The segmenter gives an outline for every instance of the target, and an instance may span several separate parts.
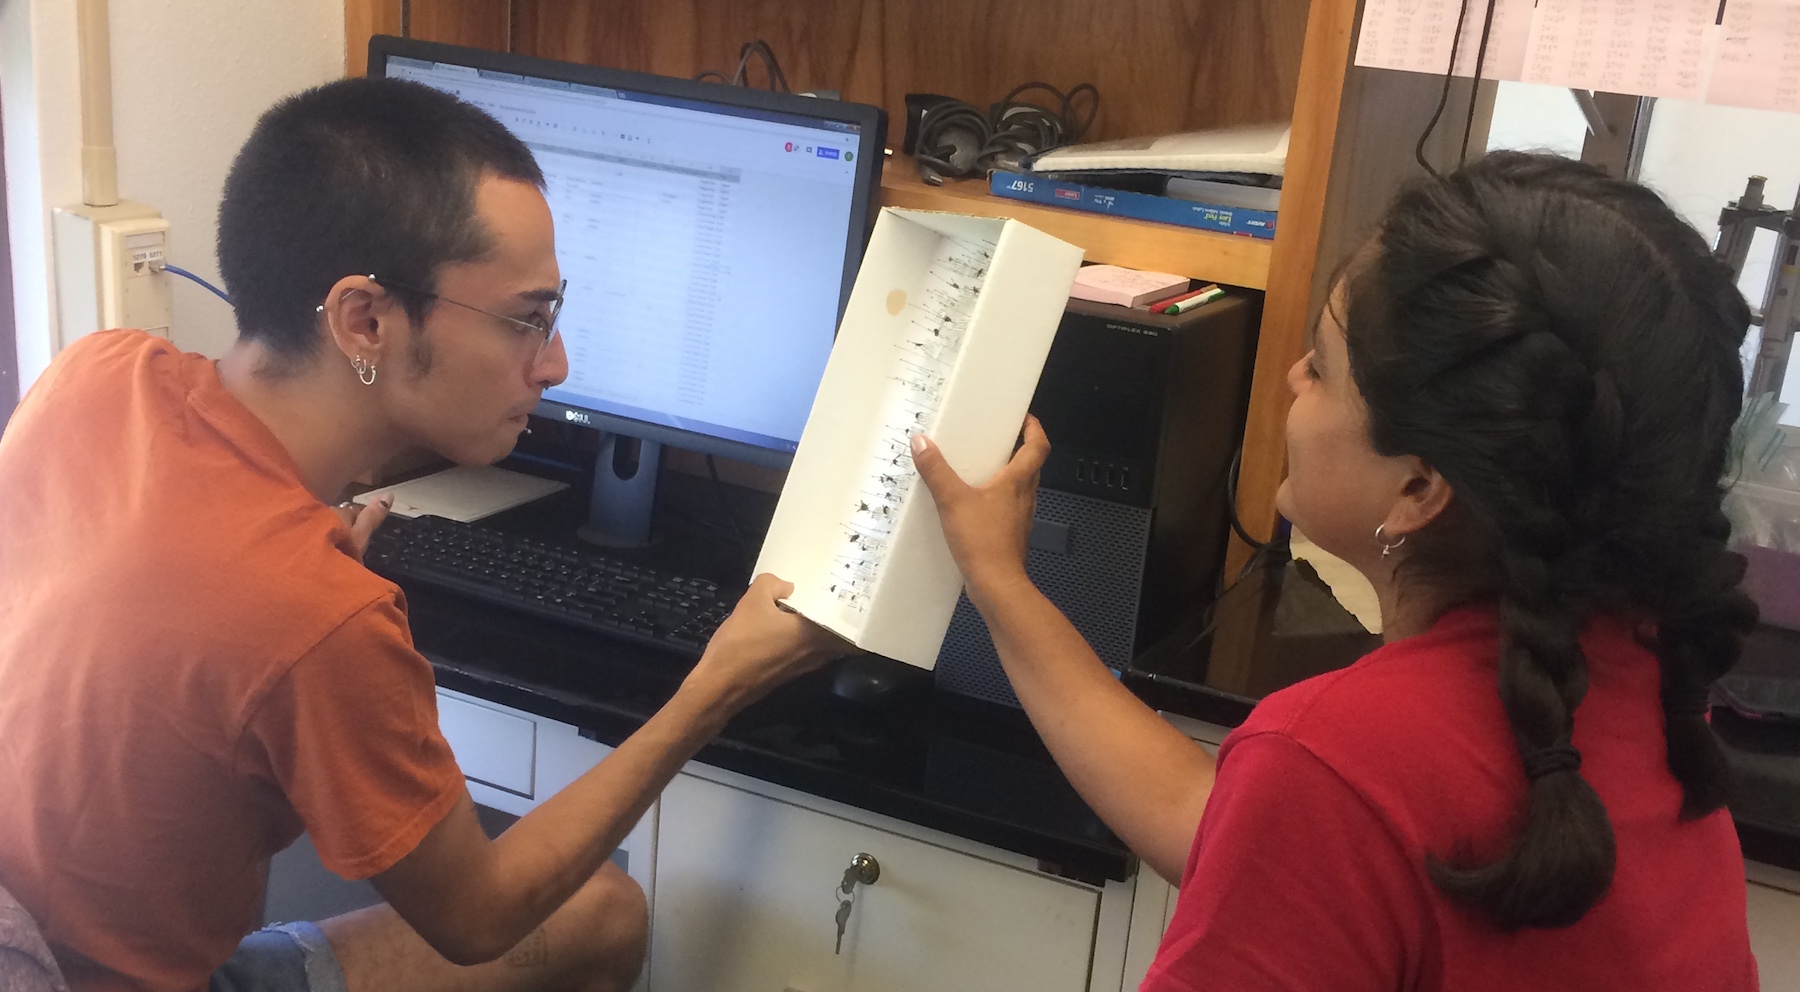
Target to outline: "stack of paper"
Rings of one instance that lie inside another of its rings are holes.
[[[1186,276],[1132,269],[1119,266],[1101,264],[1085,266],[1078,271],[1070,293],[1072,298],[1092,302],[1105,303],[1128,307],[1137,307],[1174,296],[1187,288],[1190,281]]]
[[[1038,173],[1093,173],[1101,171],[1151,171],[1174,175],[1245,174],[1283,176],[1291,132],[1289,123],[1244,126],[1061,147],[1038,155],[1028,163],[1028,170]]]
[[[990,175],[989,188],[993,195],[1102,214],[1264,238],[1274,238],[1291,127],[1285,123],[1235,127],[1056,148],[1026,161],[1023,174],[997,170]]]

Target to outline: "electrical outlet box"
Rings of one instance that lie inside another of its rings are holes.
[[[136,327],[168,339],[173,317],[170,275],[164,271],[168,256],[169,223],[158,217],[107,222],[99,227],[99,271],[102,280],[101,323],[103,327]]]
[[[169,254],[169,225],[156,209],[133,202],[107,207],[80,206],[55,209],[53,216],[58,313],[62,347],[93,331],[119,327],[137,328],[168,338],[172,321],[171,277],[161,269]]]

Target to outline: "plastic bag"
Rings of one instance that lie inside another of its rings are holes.
[[[1761,609],[1764,623],[1800,630],[1800,440],[1792,429],[1778,424],[1786,407],[1766,394],[1747,402],[1733,438],[1740,470],[1723,506],[1733,526],[1733,547],[1747,558],[1748,567],[1743,587]]]

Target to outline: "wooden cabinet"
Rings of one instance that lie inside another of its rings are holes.
[[[1088,989],[1102,890],[1012,865],[999,858],[930,842],[684,773],[664,792],[659,823],[649,980],[650,992],[702,989],[730,992],[792,989],[798,992],[1001,992],[1012,989],[1040,992],[1081,992]],[[880,871],[873,885],[858,885],[840,950],[836,938],[837,887],[858,854],[872,859]]]
[[[531,718],[446,690],[440,690],[438,696],[439,726],[471,788],[478,786],[504,794],[503,806],[488,805],[504,809],[523,800],[529,803],[536,798],[537,723]]]
[[[1175,912],[1178,889],[1149,869],[1141,868],[1136,879],[1122,986],[1126,992],[1137,989],[1146,975]],[[1194,740],[1216,758],[1220,746],[1230,731],[1226,727],[1162,711],[1163,718]]]
[[[1761,989],[1765,992],[1786,992],[1800,988],[1800,873],[1757,863],[1746,863],[1748,882],[1748,915],[1751,943],[1758,962]]]
[[[651,906],[651,958],[638,988],[658,992],[751,992],[977,992],[1123,992],[1128,954],[1144,955],[1131,941],[1160,939],[1161,927],[1133,920],[1137,879],[1096,886],[1045,873],[1029,858],[692,762],[620,846],[622,866],[644,888]],[[439,689],[440,725],[465,771],[475,802],[521,816],[602,760],[611,749],[581,737],[573,727],[451,690]],[[836,940],[836,891],[853,857],[873,857],[880,877],[858,888],[840,954]],[[1146,898],[1172,904],[1165,885]]]
[[[438,689],[439,725],[468,781],[470,795],[476,803],[520,817],[600,762],[612,749],[582,737],[575,727],[506,707],[454,690]],[[653,885],[656,810],[654,806],[621,844],[614,860],[649,893]]]

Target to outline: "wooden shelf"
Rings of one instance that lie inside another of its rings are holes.
[[[1013,218],[1085,249],[1088,261],[1170,273],[1208,281],[1261,290],[1267,289],[1273,241],[1202,231],[1177,226],[1093,214],[993,196],[981,180],[951,180],[939,188],[922,183],[911,158],[895,155],[885,164],[880,202],[886,206]]]

